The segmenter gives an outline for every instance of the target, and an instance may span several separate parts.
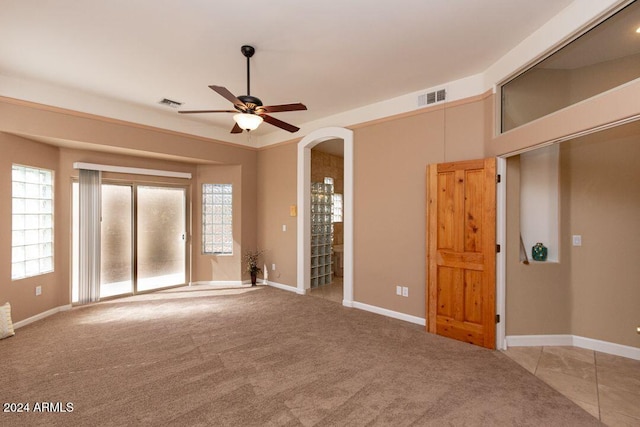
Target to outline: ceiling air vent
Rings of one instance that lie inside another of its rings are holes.
[[[160,104],[168,106],[172,108],[176,108],[180,107],[183,103],[181,102],[175,101],[165,98],[164,98],[160,101],[159,102]]]
[[[422,107],[440,102],[445,101],[446,97],[446,93],[445,89],[440,89],[440,90],[429,92],[425,94],[418,95],[417,103],[418,107]]]

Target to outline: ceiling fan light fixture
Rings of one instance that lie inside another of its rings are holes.
[[[238,125],[241,129],[249,131],[257,129],[259,125],[263,122],[263,118],[261,116],[254,114],[240,113],[233,116],[234,120]]]

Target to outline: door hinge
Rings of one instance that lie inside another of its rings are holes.
[[[500,323],[500,314],[496,314],[496,323]]]
[[[496,246],[496,252],[499,253],[501,252],[501,246],[502,245],[498,244]]]
[[[501,176],[502,175],[498,174],[496,176],[496,183],[501,183]]]

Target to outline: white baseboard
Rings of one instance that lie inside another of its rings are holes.
[[[426,324],[426,319],[419,317],[378,307],[354,301],[352,303],[352,307],[366,311],[401,320],[420,325],[425,326]]]
[[[597,351],[605,353],[624,357],[636,360],[640,360],[640,348],[632,347],[609,342],[592,339],[584,337],[574,336],[574,346]]]
[[[518,336],[506,336],[507,347],[546,346],[572,346],[596,351],[613,355],[620,356],[636,360],[640,360],[640,348],[622,345],[614,343],[583,337],[572,335],[522,335]]]
[[[506,336],[507,347],[518,347],[541,346],[573,346],[573,335],[521,335],[519,336]]]
[[[43,319],[50,316],[62,311],[66,311],[71,309],[72,305],[68,305],[60,306],[46,311],[38,314],[29,318],[13,323],[14,330],[39,320]]]
[[[306,294],[304,292],[302,293],[299,291],[297,287],[287,285],[276,282],[271,281],[267,281],[267,285],[283,290],[289,291],[290,292],[294,292],[302,295]]]
[[[240,287],[248,283],[250,284],[250,281],[245,282],[241,281],[198,281],[196,282],[191,282],[190,285],[206,285],[216,287]]]

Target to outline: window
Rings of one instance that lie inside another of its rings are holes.
[[[640,9],[640,2],[634,2],[537,64],[501,86],[501,132],[505,132],[624,84],[640,77],[640,36],[637,32]]]
[[[203,184],[202,189],[203,234],[202,239],[203,246],[202,249],[203,254],[233,254],[232,215],[232,184]]]
[[[51,272],[54,270],[53,263],[53,171],[17,165],[12,165],[12,279],[15,280]]]
[[[343,198],[342,194],[338,193],[334,193],[332,196],[332,222],[334,223],[339,222],[343,222]]]

